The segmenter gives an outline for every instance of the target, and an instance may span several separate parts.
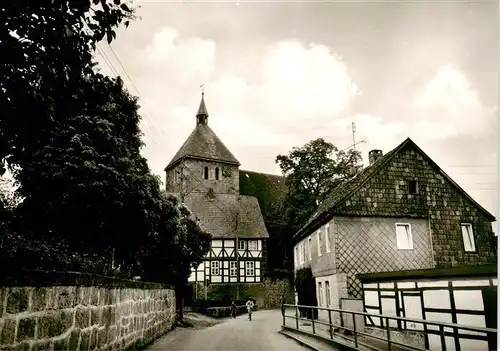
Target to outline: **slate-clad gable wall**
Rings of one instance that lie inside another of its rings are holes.
[[[429,218],[434,256],[435,268],[441,268],[468,265],[495,263],[497,259],[495,242],[490,221],[469,199],[464,196],[420,154],[414,150],[411,146],[407,146],[393,157],[377,174],[366,182],[362,187],[339,206],[335,213],[348,215],[361,216],[418,217]],[[472,223],[477,253],[466,253],[464,250],[460,222]],[[407,180],[418,180],[419,191],[418,195],[408,195],[407,190]]]
[[[334,217],[334,231],[332,237],[335,243],[335,252],[337,272],[346,274],[348,294],[353,297],[361,298],[361,283],[355,279],[355,275],[361,273],[368,273],[433,268],[432,246],[430,240],[428,219],[404,218],[356,217]],[[411,226],[413,250],[398,250],[396,236],[396,223],[405,223]]]
[[[187,159],[183,162],[181,162],[171,169],[166,172],[166,188],[167,192],[181,192],[181,184],[180,177],[182,168],[183,174],[185,178],[183,188],[184,193],[199,192],[208,192],[210,188],[217,194],[239,194],[239,177],[238,166],[225,164],[218,162],[205,161],[193,159]],[[209,167],[210,175],[209,179],[204,179],[204,168]],[[215,180],[215,172],[216,166],[219,170],[219,180]],[[177,182],[175,182],[174,172],[177,172]]]
[[[433,268],[432,248],[429,231],[429,220],[417,218],[361,217],[336,217],[329,222],[329,232],[327,237],[330,242],[331,251],[326,253],[326,241],[322,235],[321,246],[322,255],[318,255],[318,243],[317,239],[318,231],[302,240],[297,245],[304,243],[306,247],[305,263],[294,267],[296,269],[306,266],[310,266],[314,277],[318,278],[341,273],[346,275],[348,294],[352,297],[361,298],[361,283],[354,278],[356,274],[365,273]],[[396,223],[406,223],[411,225],[412,234],[413,250],[398,250],[396,238]],[[308,240],[311,236],[311,261],[308,256]],[[324,233],[325,225],[318,232]]]

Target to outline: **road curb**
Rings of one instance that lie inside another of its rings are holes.
[[[279,333],[295,341],[299,344],[308,348],[314,351],[320,351],[319,349],[303,340],[298,337],[286,332],[282,330],[280,330]]]

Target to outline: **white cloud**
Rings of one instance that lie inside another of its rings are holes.
[[[349,75],[346,66],[339,57],[329,51],[328,47],[321,45],[311,44],[307,47],[297,41],[283,41],[275,44],[271,47],[263,61],[263,66],[266,79],[265,92],[271,103],[277,106],[287,106],[291,109],[303,115],[307,115],[313,111],[320,116],[337,115],[343,111],[348,103],[351,96],[358,92],[357,87]]]
[[[302,43],[295,40],[282,40],[265,47],[259,59],[250,62],[240,55],[239,60],[224,58],[211,38],[186,37],[172,28],[163,27],[143,50],[130,60],[137,74],[132,76],[141,93],[141,104],[148,106],[148,120],[143,123],[147,145],[144,152],[154,173],[163,175],[163,169],[193,129],[200,96],[200,84],[205,84],[207,107],[210,115],[209,124],[242,164],[242,168],[266,172],[279,172],[274,160],[277,154],[286,152],[315,138],[323,137],[340,148],[348,146],[352,143],[351,122],[356,121],[356,140],[368,139],[366,143],[357,146],[366,161],[368,151],[376,148],[387,152],[409,136],[415,141],[448,172],[445,165],[460,164],[491,163],[496,150],[477,155],[471,137],[481,139],[491,146],[492,132],[497,121],[494,110],[482,105],[479,94],[471,85],[459,68],[452,65],[436,67],[435,75],[415,93],[410,103],[395,98],[380,112],[372,114],[368,105],[363,112],[350,111],[361,91],[351,76],[347,62],[323,45]],[[474,188],[474,183],[450,171],[451,176],[468,190]],[[492,203],[490,194],[470,193],[487,207]],[[376,94],[367,90],[366,94]]]
[[[136,64],[140,65],[144,68],[144,72],[148,72],[153,76],[160,80],[164,84],[176,84],[180,87],[191,84],[195,81],[202,82],[210,79],[213,74],[214,70],[216,54],[216,46],[213,40],[207,40],[196,37],[182,37],[175,29],[164,27],[154,35],[152,42],[136,56]]]
[[[279,41],[269,46],[260,60],[254,63],[250,70],[236,74],[231,70],[231,63],[222,66],[217,60],[215,43],[210,39],[187,38],[170,28],[162,28],[134,61],[142,73],[136,79],[153,115],[155,129],[165,131],[161,141],[145,120],[143,126],[149,143],[144,152],[155,172],[160,172],[194,127],[195,115],[199,102],[199,85],[205,83],[206,90],[206,103],[210,116],[209,123],[219,136],[240,160],[244,166],[259,163],[264,165],[262,171],[277,171],[274,159],[276,155],[320,135],[312,135],[323,125],[348,114],[349,100],[360,92],[348,73],[347,67],[340,57],[330,52],[326,46],[314,44],[307,45],[291,40]],[[252,152],[252,147],[268,147],[269,157],[266,161],[259,155]]]
[[[425,135],[432,139],[444,139],[461,135],[465,135],[477,137],[486,134],[491,127],[491,123],[495,121],[494,109],[483,107],[479,99],[479,93],[471,87],[467,79],[460,70],[452,65],[444,65],[438,69],[436,74],[415,97],[414,105],[417,118],[412,125],[414,133]]]

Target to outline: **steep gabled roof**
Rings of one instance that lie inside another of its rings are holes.
[[[221,162],[240,166],[239,162],[236,158],[222,142],[208,125],[208,114],[204,98],[204,93],[202,97],[196,117],[196,127],[172,159],[165,169],[165,171],[172,167],[178,162],[184,158],[190,158]]]
[[[342,183],[330,192],[323,202],[319,205],[317,210],[308,221],[294,236],[296,238],[313,231],[332,216],[337,208],[339,206],[347,200],[369,180],[385,167],[385,165],[393,159],[393,157],[408,145],[412,147],[438,172],[446,179],[465,197],[471,201],[473,205],[477,207],[480,211],[484,213],[486,217],[492,221],[496,220],[494,216],[485,209],[478,203],[448,175],[422,150],[409,138],[395,148],[386,154],[380,157],[377,161],[365,168],[355,176]]]
[[[197,124],[193,131],[172,159],[165,169],[166,170],[170,168],[183,158],[191,158],[208,160],[213,161],[217,161],[230,164],[240,165],[239,161],[235,157],[217,136],[207,124]]]

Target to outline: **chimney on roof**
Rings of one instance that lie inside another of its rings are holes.
[[[379,158],[383,156],[383,154],[382,150],[375,149],[370,151],[369,152],[369,165],[371,165],[375,163]]]

